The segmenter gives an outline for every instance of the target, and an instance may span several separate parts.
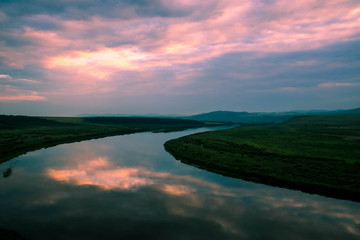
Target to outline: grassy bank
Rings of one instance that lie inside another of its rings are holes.
[[[360,116],[341,115],[337,116],[303,116],[295,117],[281,124],[262,126],[245,126],[226,130],[196,134],[169,141],[165,145],[166,150],[173,154],[175,158],[192,165],[225,175],[261,183],[289,188],[339,198],[360,201]]]
[[[146,131],[175,131],[184,129],[211,125],[212,124],[190,120],[151,118],[145,118],[109,117],[105,118],[99,117],[89,118],[55,117],[42,117],[12,116],[0,115],[0,163],[11,159],[27,152],[46,147],[56,146],[55,145],[109,136],[127,134]]]

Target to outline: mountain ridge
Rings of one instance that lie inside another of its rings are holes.
[[[228,111],[222,110],[214,111],[187,116],[184,116],[176,114],[83,114],[77,115],[83,117],[142,117],[147,118],[151,117],[160,118],[176,118],[193,120],[204,121],[214,121],[223,122],[242,123],[246,124],[269,123],[279,123],[287,120],[295,116],[302,115],[338,115],[343,114],[360,115],[360,108],[353,108],[355,109],[350,109],[342,110],[344,109],[334,110],[295,110],[280,112],[264,112]]]
[[[222,111],[222,110],[205,113],[190,116],[184,118],[188,119],[202,121],[216,121],[225,122],[244,123],[248,124],[255,123],[279,123],[287,120],[295,116],[302,115],[348,115],[346,114],[355,115],[360,115],[360,108],[354,108],[356,109],[340,110],[297,110],[282,112],[248,112]]]

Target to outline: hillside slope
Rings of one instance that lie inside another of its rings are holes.
[[[182,162],[225,175],[261,183],[321,194],[327,196],[360,201],[360,115],[320,115],[318,116],[297,116],[281,124],[261,126],[243,126],[226,130],[196,134],[165,142],[165,149]]]
[[[217,111],[190,116],[185,118],[189,119],[201,121],[214,121],[229,122],[250,124],[257,123],[278,123],[283,122],[295,116],[302,115],[360,115],[360,108],[355,108],[357,109],[345,110],[328,111],[320,110],[298,111],[280,112],[269,112],[271,113],[263,112],[256,112],[252,113],[246,112],[221,111]]]

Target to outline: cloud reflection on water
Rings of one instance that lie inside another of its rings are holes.
[[[86,163],[83,162],[78,164],[77,168],[54,169],[50,168],[46,170],[48,176],[58,181],[63,181],[75,185],[92,185],[97,186],[106,190],[115,189],[122,189],[129,190],[134,189],[140,186],[148,185],[153,183],[153,181],[145,178],[139,177],[141,170],[142,169],[122,167],[124,168],[119,167],[115,168],[110,163],[106,157],[99,157]]]
[[[281,228],[285,222],[291,223],[306,233],[310,231],[321,239],[320,230],[309,229],[308,225],[316,225],[319,219],[324,219],[322,229],[326,229],[330,232],[334,223],[341,231],[333,231],[335,236],[341,232],[346,232],[352,236],[360,236],[359,228],[360,216],[347,207],[340,205],[332,205],[332,200],[322,199],[317,196],[302,195],[295,190],[294,194],[301,197],[293,197],[277,195],[277,189],[258,189],[231,188],[190,175],[177,175],[166,172],[151,170],[141,167],[129,167],[116,165],[105,156],[94,156],[91,160],[86,161],[82,158],[71,159],[65,166],[50,167],[46,169],[46,175],[59,182],[64,182],[73,186],[89,185],[98,187],[99,190],[129,192],[141,195],[146,188],[156,192],[159,196],[163,196],[161,201],[168,215],[186,218],[199,218],[214,223],[228,234],[240,237],[250,238],[242,227],[249,225],[250,229],[256,226],[263,227],[264,222],[272,222],[275,228]],[[297,230],[293,229],[281,232],[289,237]],[[272,231],[269,229],[264,231]]]
[[[105,156],[99,156],[85,162],[83,159],[74,159],[69,166],[58,167],[54,168],[47,168],[45,171],[47,176],[57,181],[79,186],[84,185],[92,185],[104,190],[123,190],[134,191],[141,187],[153,185],[152,186],[168,194],[179,195],[191,194],[195,192],[200,188],[205,188],[215,195],[224,196],[236,196],[228,189],[218,184],[205,181],[195,177],[187,176],[173,175],[167,172],[150,171],[142,167],[134,167],[118,166],[114,164]]]
[[[78,239],[197,239],[314,239],[318,240],[341,239],[358,239],[360,227],[360,204],[349,201],[344,201],[246,182],[240,180],[223,177],[193,168],[172,160],[167,153],[162,153],[162,137],[168,135],[144,133],[120,137],[115,137],[65,145],[38,151],[21,157],[13,175],[9,178],[2,178],[0,182],[0,224],[16,230],[32,239],[69,239],[69,236]],[[39,225],[43,233],[39,237]],[[34,166],[40,171],[35,173]]]

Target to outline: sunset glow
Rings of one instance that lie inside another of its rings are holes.
[[[277,111],[293,109],[330,109],[359,107],[360,99],[360,64],[359,60],[360,4],[357,0],[296,1],[291,4],[283,0],[269,1],[260,0],[239,2],[232,0],[210,1],[119,1],[115,2],[79,1],[70,4],[66,1],[50,4],[35,0],[30,3],[15,1],[0,3],[0,23],[4,26],[0,31],[0,86],[6,86],[1,89],[0,106],[3,113],[25,113],[23,105],[29,100],[36,109],[38,101],[42,102],[42,114],[71,115],[85,112],[106,113],[190,113],[215,110]],[[276,89],[303,89],[295,95],[281,94]],[[19,79],[32,79],[39,84],[20,83]],[[326,88],[327,83],[336,83]]]

